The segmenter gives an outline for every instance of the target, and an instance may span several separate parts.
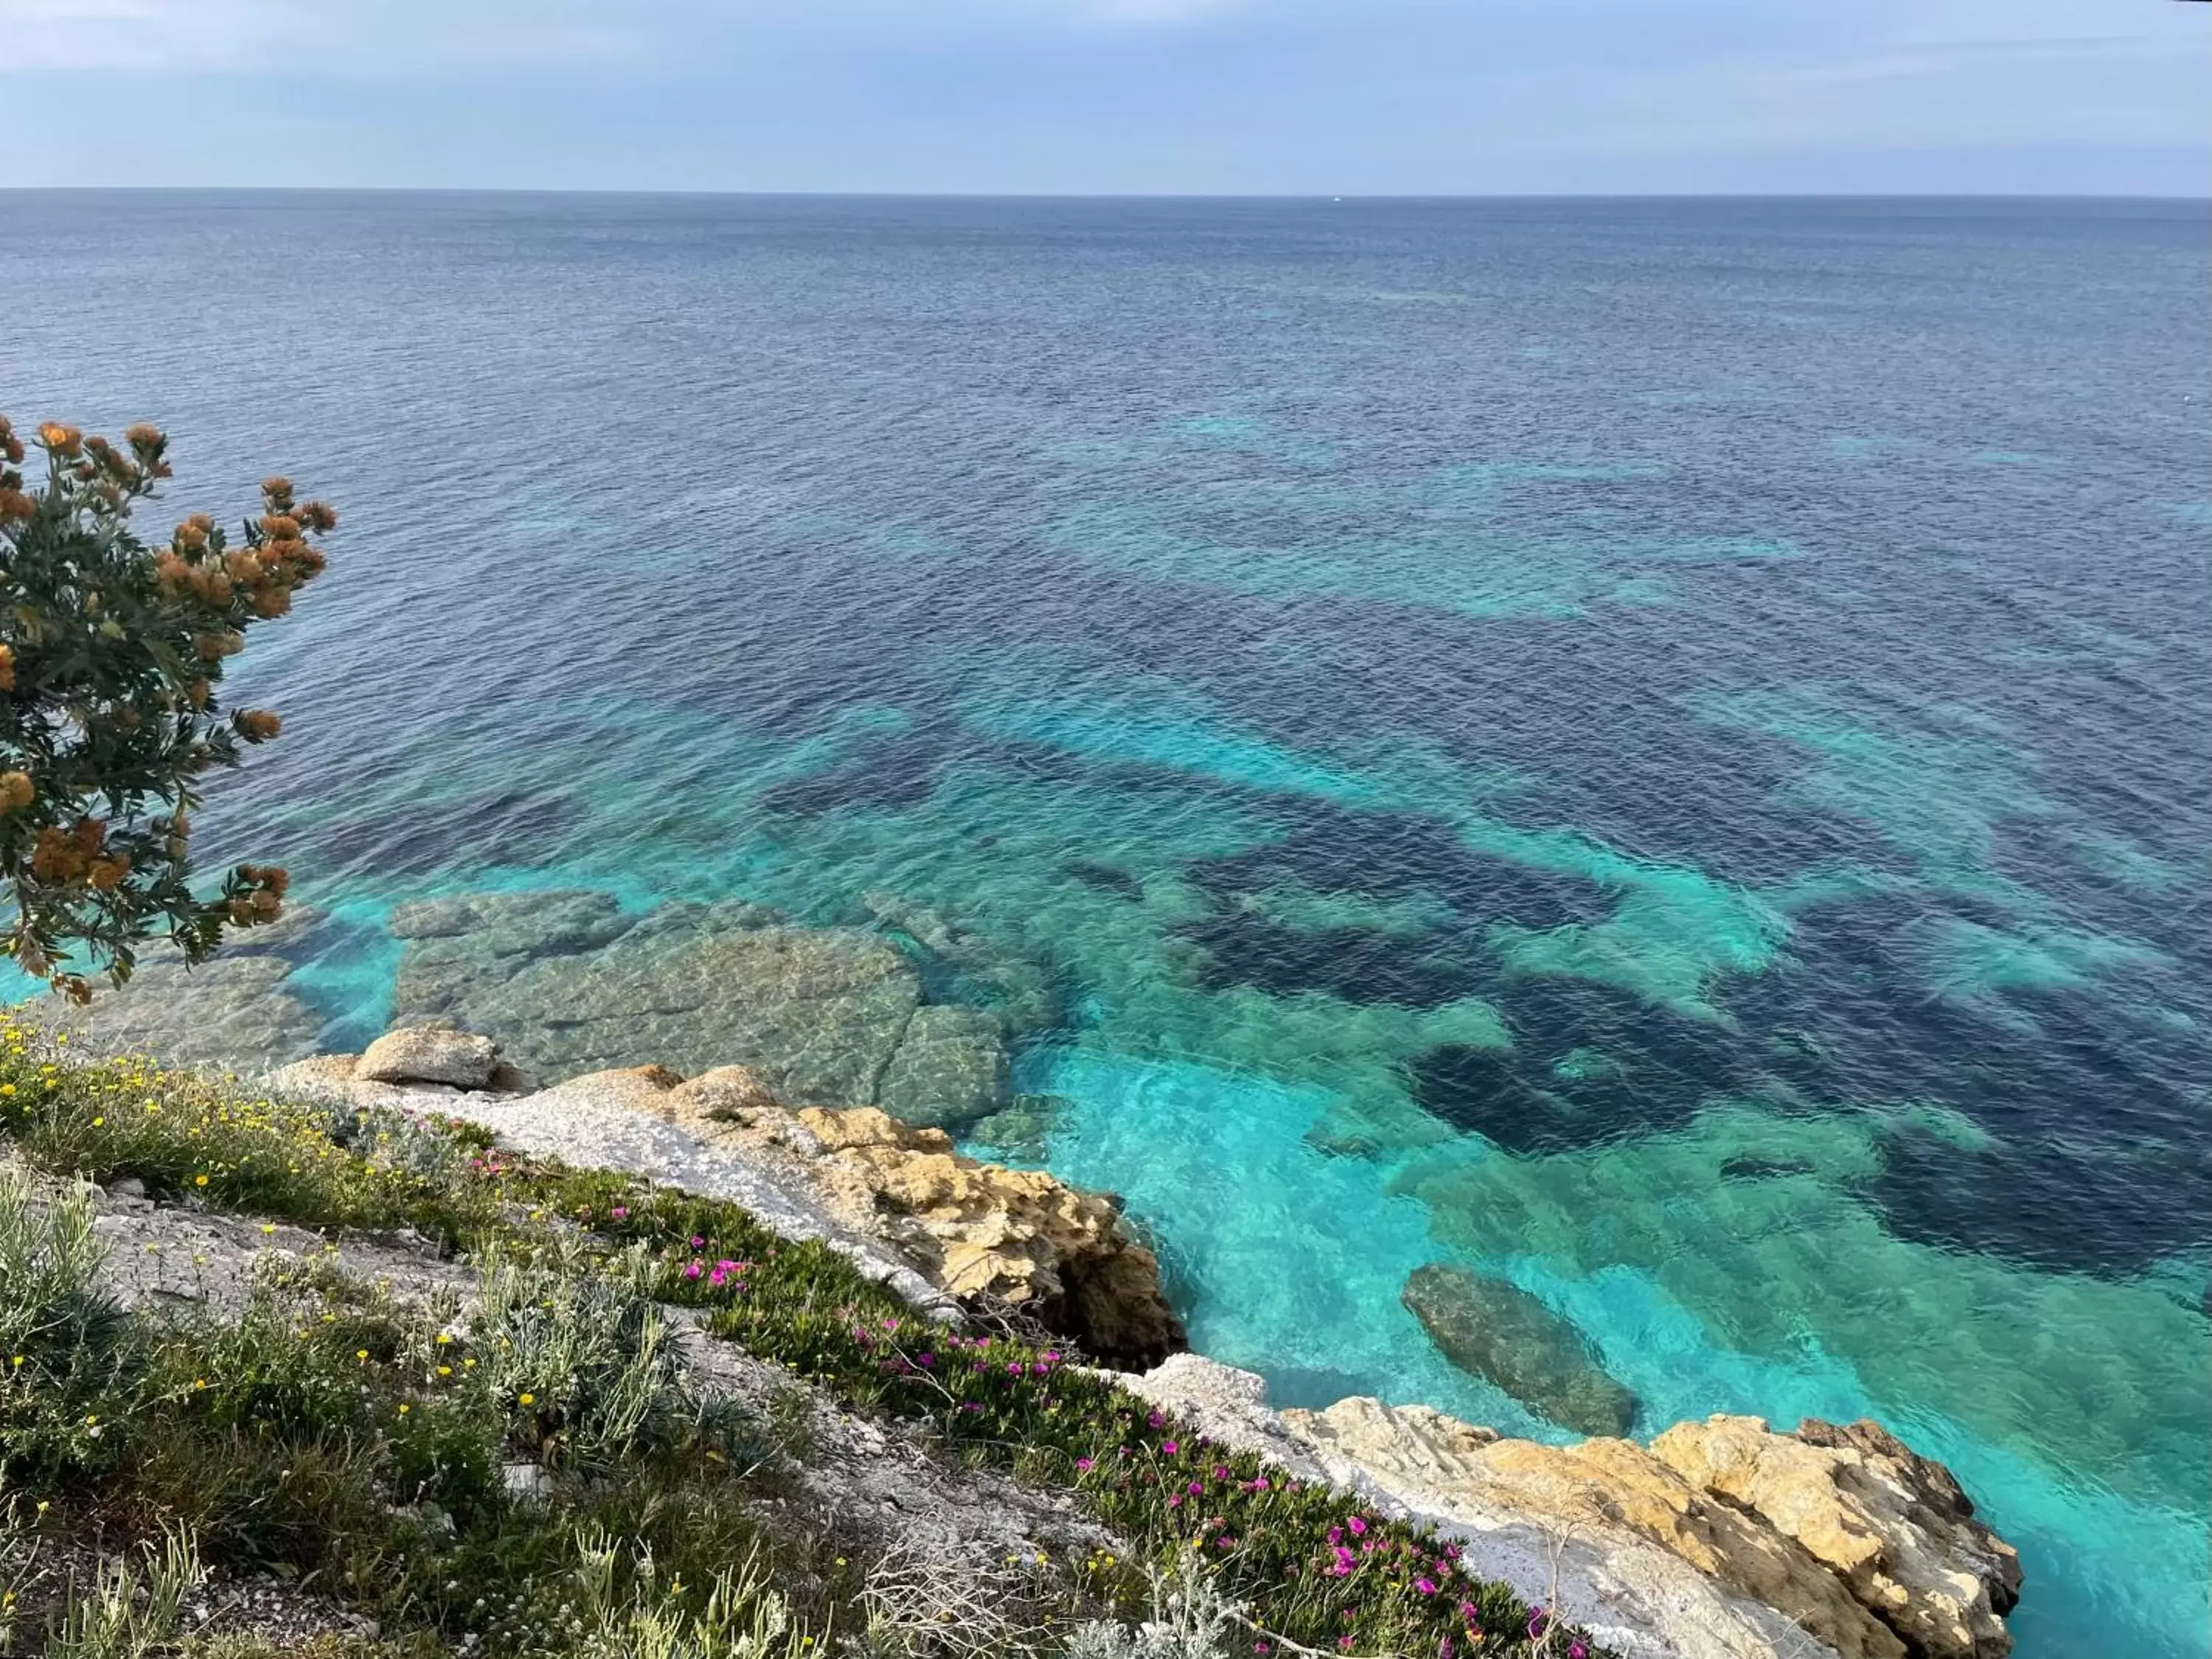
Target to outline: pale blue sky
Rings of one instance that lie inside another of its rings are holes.
[[[0,184],[384,185],[885,191],[1433,193],[1891,191],[2204,194],[2212,189],[2212,5],[2151,0],[0,0]]]

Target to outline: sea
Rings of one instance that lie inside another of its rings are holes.
[[[2212,1472],[2212,210],[2203,202],[2005,199],[1127,200],[64,191],[0,194],[0,410],[110,431],[144,418],[170,431],[178,477],[147,529],[202,507],[239,517],[272,470],[339,506],[331,571],[236,661],[236,700],[282,711],[285,734],[217,789],[202,826],[228,853],[282,861],[333,921],[300,978],[343,1047],[381,1026],[398,950],[381,923],[397,902],[480,889],[595,888],[631,904],[745,896],[811,921],[870,923],[886,892],[1052,978],[1062,1013],[1021,1041],[1018,1086],[1059,1100],[1042,1156],[1062,1176],[1124,1194],[1204,1352],[1265,1373],[1279,1404],[1370,1393],[1552,1438],[1564,1434],[1438,1353],[1400,1297],[1409,1271],[1440,1261],[1511,1280],[1579,1328],[1656,1426],[1712,1412],[1876,1418],[1951,1468],[2024,1559],[2023,1659],[2203,1659]]]

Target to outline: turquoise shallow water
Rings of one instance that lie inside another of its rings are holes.
[[[2022,1654],[2203,1653],[2212,1379],[2212,1013],[2203,944],[2212,844],[2206,449],[2206,218],[2201,207],[2021,204],[991,204],[526,198],[9,197],[0,282],[54,299],[0,325],[0,409],[112,428],[149,416],[176,434],[185,509],[239,501],[276,464],[345,510],[333,571],[240,667],[248,697],[287,714],[286,736],[204,818],[238,852],[282,859],[330,915],[295,978],[344,1046],[381,1027],[399,956],[383,917],[401,899],[488,887],[596,886],[633,903],[742,895],[828,923],[933,913],[976,945],[933,988],[969,1000],[1027,985],[1020,1084],[1064,1100],[1042,1152],[1061,1175],[1125,1193],[1206,1352],[1265,1371],[1286,1402],[1375,1391],[1535,1434],[1558,1431],[1441,1358],[1398,1298],[1412,1268],[1446,1260],[1511,1279],[1577,1324],[1644,1404],[1643,1428],[1714,1410],[1880,1418],[1955,1470],[2027,1560]]]

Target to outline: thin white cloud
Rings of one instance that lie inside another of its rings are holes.
[[[0,0],[0,72],[113,69],[182,73],[303,69],[382,71],[588,62],[634,52],[645,39],[641,30],[621,21],[624,9],[573,0],[564,4],[440,5],[425,0]]]
[[[991,36],[1079,25],[1133,27],[1182,25],[1253,9],[1256,0],[945,0],[922,15],[886,0],[687,0],[647,6],[625,0],[0,0],[0,73],[111,68],[182,72],[244,70],[312,62],[322,68],[369,73],[438,72],[456,68],[577,64],[650,58],[681,64],[703,43],[718,50],[741,49],[750,38],[811,36],[824,43],[858,48],[902,38],[974,31]]]

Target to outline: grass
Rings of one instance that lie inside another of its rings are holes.
[[[259,1286],[240,1317],[155,1323],[118,1315],[94,1289],[82,1206],[54,1206],[41,1221],[0,1192],[0,1480],[52,1507],[31,1530],[70,1528],[128,1551],[175,1529],[216,1567],[266,1572],[380,1622],[380,1654],[785,1656],[928,1646],[880,1616],[889,1592],[839,1562],[838,1542],[790,1519],[773,1427],[690,1393],[667,1337],[670,1307],[861,1412],[928,1425],[951,1455],[1076,1497],[1127,1546],[1055,1567],[1062,1630],[1103,1609],[1140,1618],[1164,1585],[1200,1583],[1237,1618],[1230,1654],[1579,1655],[1587,1641],[1461,1569],[1456,1548],[1214,1445],[1047,1344],[930,1323],[821,1243],[781,1240],[736,1206],[495,1152],[477,1131],[279,1099],[138,1060],[81,1058],[10,1019],[0,1019],[0,1127],[24,1160],[58,1175],[138,1179],[153,1195],[313,1228],[415,1236],[468,1261],[482,1288],[471,1312],[404,1305],[313,1267]],[[1060,1648],[1061,1639],[1012,1627],[942,1650]],[[504,1472],[520,1464],[541,1472],[517,1491]]]

